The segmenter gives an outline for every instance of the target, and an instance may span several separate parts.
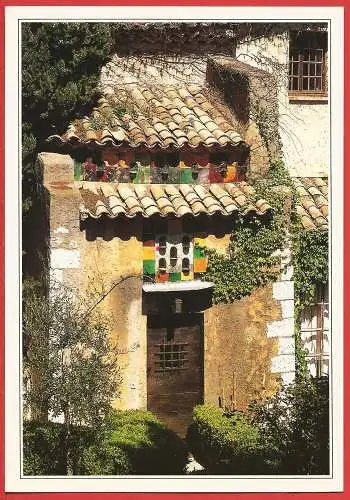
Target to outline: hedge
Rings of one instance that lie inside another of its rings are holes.
[[[251,474],[266,472],[262,452],[260,434],[258,428],[250,423],[247,416],[240,412],[225,413],[222,409],[209,405],[201,405],[194,408],[193,418],[194,422],[188,430],[187,439],[191,450],[201,464],[204,465],[208,474]]]
[[[140,410],[133,410],[121,411],[113,410],[105,420],[98,434],[96,443],[83,452],[83,456],[81,473],[98,475],[103,474],[181,474],[185,462],[186,452],[185,444],[178,436],[159,421],[151,412]]]
[[[73,460],[73,474],[78,475],[99,475],[152,474],[156,475],[169,474],[181,474],[185,463],[186,449],[184,442],[164,425],[150,412],[141,410],[118,411],[114,410],[106,418],[96,433],[84,427],[76,427],[72,429],[72,440],[70,446],[71,453]],[[64,440],[64,425],[56,423],[25,422],[23,431],[24,475],[66,475]]]
[[[65,428],[64,424],[49,422],[44,423],[32,421],[25,421],[23,427],[23,475],[64,475],[67,473],[66,466],[66,456],[64,440],[65,432]],[[93,434],[89,429],[82,427],[73,427],[71,430],[71,448],[74,468],[77,469],[82,450],[93,442]]]

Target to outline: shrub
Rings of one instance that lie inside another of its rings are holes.
[[[181,474],[185,462],[186,450],[184,442],[173,432],[164,425],[150,412],[141,410],[118,411],[114,410],[108,414],[97,431],[84,427],[71,427],[72,451],[72,472],[76,475],[174,474]],[[67,475],[65,444],[65,425],[51,422],[41,423],[31,421],[24,423],[23,431],[24,475]]]
[[[206,469],[209,474],[237,474],[260,473],[263,469],[260,433],[258,427],[251,424],[248,417],[241,412],[224,413],[223,409],[208,405],[201,405],[194,408],[194,421],[188,432],[187,439],[191,450]]]
[[[24,475],[63,475],[67,474],[65,442],[65,428],[64,424],[49,422],[40,422],[31,421],[23,423],[23,471]],[[72,458],[74,471],[77,469],[80,455],[83,448],[90,445],[92,439],[92,435],[89,429],[82,427],[74,427],[71,429],[72,439],[72,446],[73,454]]]
[[[180,474],[184,465],[186,450],[182,440],[165,426],[150,412],[141,410],[133,410],[121,411],[113,410],[105,419],[96,437],[96,444],[83,452],[81,474],[93,474],[97,475],[114,474]]]
[[[266,463],[268,461],[275,471],[281,474],[329,474],[329,390],[327,377],[316,379],[310,377],[281,389],[277,394],[263,403],[256,404],[251,408],[254,418],[254,423],[260,428]]]

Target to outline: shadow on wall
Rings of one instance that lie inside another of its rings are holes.
[[[128,241],[133,237],[142,242],[142,233],[147,234],[168,233],[168,222],[173,219],[155,216],[150,219],[146,219],[138,215],[131,219],[123,216],[113,220],[108,218],[106,215],[103,215],[97,219],[89,218],[80,222],[80,230],[85,232],[87,241],[95,241],[98,237],[106,241],[110,241],[116,237],[123,241]],[[183,233],[200,233],[203,238],[211,235],[219,239],[231,233],[234,225],[234,218],[231,216],[224,217],[215,215],[209,218],[203,214],[195,218],[191,217],[181,217]]]

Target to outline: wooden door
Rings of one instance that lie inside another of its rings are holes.
[[[203,392],[203,384],[202,369],[203,365],[202,332],[202,314],[191,314],[189,315],[174,315],[166,317],[158,316],[148,316],[147,378],[147,387],[148,409],[157,415],[159,419],[183,437],[192,421],[192,411],[194,406],[202,402]]]

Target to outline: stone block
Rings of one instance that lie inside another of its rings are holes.
[[[51,267],[54,269],[71,269],[80,267],[80,251],[78,250],[56,249],[51,250]]]
[[[278,321],[273,321],[267,324],[267,336],[268,338],[273,337],[289,337],[293,335],[294,333],[294,318],[287,318],[289,319],[285,319]]]
[[[282,373],[280,374],[286,373],[295,372],[295,356],[291,354],[282,354],[277,356],[276,356],[271,359],[271,372],[274,373]]]
[[[279,339],[279,347],[278,354],[281,355],[285,355],[289,354],[294,355],[295,351],[295,344],[294,337],[282,337],[280,338]]]
[[[292,281],[278,281],[273,284],[273,299],[281,301],[285,300],[294,299],[294,282]]]
[[[282,319],[286,319],[293,318],[294,316],[294,300],[290,299],[288,300],[284,300],[280,302],[281,306],[282,315]]]

